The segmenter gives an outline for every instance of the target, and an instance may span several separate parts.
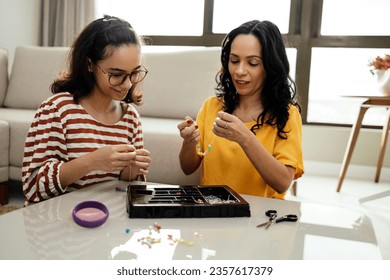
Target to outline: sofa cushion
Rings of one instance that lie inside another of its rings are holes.
[[[7,122],[9,126],[9,135],[10,139],[9,148],[9,161],[10,165],[14,166],[21,167],[22,165],[24,150],[24,145],[27,134],[36,111],[36,110],[17,109],[7,108],[1,108],[0,113],[0,120],[3,120]]]
[[[202,104],[207,97],[215,95],[215,88],[216,86],[215,77],[220,67],[220,47],[202,47],[174,48],[165,50],[161,47],[144,47],[143,52],[144,58],[143,62],[149,72],[143,83],[144,105],[137,108],[142,116],[153,117],[182,119],[187,115],[195,118]]]
[[[15,108],[20,108],[37,109],[41,103],[51,95],[50,86],[61,70],[66,69],[66,61],[69,48],[63,47],[46,47],[22,46],[15,49],[14,61],[4,106]]]
[[[2,106],[4,101],[8,84],[8,52],[4,49],[0,48],[0,106]]]
[[[149,169],[149,173],[147,177],[147,181],[169,184],[199,184],[199,167],[198,171],[190,175],[185,175],[181,169],[179,159],[179,154],[182,143],[182,139],[177,128],[177,124],[182,120],[178,119],[167,119],[147,117],[142,117],[142,122],[144,138],[144,148],[150,151],[152,159],[152,163]]]

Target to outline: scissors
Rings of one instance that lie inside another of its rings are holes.
[[[275,223],[277,223],[285,221],[292,222],[296,222],[298,219],[297,215],[293,214],[291,214],[285,215],[279,218],[277,218],[277,211],[275,210],[267,210],[265,213],[265,215],[269,217],[269,221],[267,222],[262,223],[256,226],[259,227],[265,226],[266,231],[267,230],[272,227]]]

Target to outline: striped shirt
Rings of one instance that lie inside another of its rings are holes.
[[[26,198],[26,205],[53,197],[75,189],[79,189],[100,182],[119,178],[120,172],[110,172],[95,170],[89,173],[74,183],[68,186],[62,186],[59,179],[60,169],[62,164],[96,150],[106,145],[131,144],[137,149],[143,148],[143,134],[139,115],[137,111],[132,105],[128,104],[127,109],[121,120],[112,125],[106,125],[96,120],[84,110],[82,106],[74,102],[72,94],[66,93],[60,93],[52,96],[42,103],[36,113],[26,138],[22,171],[23,192]]]

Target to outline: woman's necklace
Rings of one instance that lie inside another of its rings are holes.
[[[214,141],[216,135],[213,133],[214,134],[212,139],[210,143],[207,145],[207,149],[206,150],[202,152],[201,149],[200,144],[198,144],[196,148],[197,152],[197,154],[201,157],[203,157],[207,155],[212,149],[212,144]]]

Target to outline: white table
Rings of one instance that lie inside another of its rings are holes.
[[[381,259],[371,221],[361,213],[348,209],[264,198],[245,195],[241,196],[250,203],[251,217],[233,218],[144,219],[129,219],[126,210],[126,193],[114,191],[115,187],[127,186],[128,182],[120,181],[111,181],[61,196],[0,216],[0,259],[99,259],[176,260],[201,259],[205,260],[286,259]],[[96,200],[105,204],[109,210],[109,217],[104,225],[91,229],[78,226],[72,219],[71,212],[75,205],[86,200]],[[264,212],[269,209],[276,209],[280,215],[293,213],[298,215],[300,221],[293,223],[286,222],[277,224],[267,231],[262,228],[256,228],[256,225],[267,220]],[[150,232],[162,241],[149,247],[140,243],[138,239],[148,236]],[[181,239],[192,244],[173,242],[168,239],[168,235]],[[161,225],[160,233],[148,229],[156,222]],[[131,229],[128,234],[125,229]]]

